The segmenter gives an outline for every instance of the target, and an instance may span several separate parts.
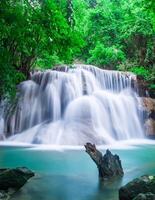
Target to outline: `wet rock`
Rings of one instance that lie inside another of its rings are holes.
[[[155,92],[154,88],[151,88],[150,85],[149,81],[144,80],[144,77],[140,76],[142,75],[138,75],[137,74],[136,79],[131,80],[133,81],[133,85],[137,87],[133,87],[136,89],[137,89],[137,91],[140,97],[146,97],[150,96],[151,98],[155,98]]]
[[[1,169],[0,172],[0,190],[6,190],[10,188],[13,188],[18,189],[22,187],[27,181],[30,178],[34,176],[34,173],[30,170],[25,167],[20,167],[22,168],[8,169]]]
[[[58,65],[53,68],[54,71],[67,72],[69,68],[67,65]]]
[[[147,112],[149,113],[147,114],[150,114],[154,112],[155,112],[155,99],[144,97],[143,96],[142,101],[143,109]]]
[[[0,200],[5,200],[9,199],[9,194],[8,194],[4,191],[0,191]]]
[[[136,83],[138,90],[138,92],[139,96],[143,97],[147,96],[149,91],[148,86],[149,86],[147,82],[142,78],[144,77],[138,76],[137,75]]]
[[[143,194],[150,192],[153,194],[155,194],[155,176],[150,176],[146,175],[144,176],[139,177],[141,178],[137,178],[127,184],[119,189],[119,200],[134,200],[132,199],[136,200],[133,198],[139,198],[138,194],[139,196],[141,193],[145,193]]]
[[[118,155],[114,155],[108,150],[107,149],[105,155],[101,155],[103,154],[101,152],[97,150],[95,145],[90,143],[86,143],[85,147],[86,149],[86,151],[92,159],[96,164],[98,168],[99,173],[99,177],[104,180],[107,180],[113,177],[120,176],[124,175],[123,170],[121,163],[121,162]]]
[[[139,109],[141,113],[142,111],[144,118],[144,126],[146,135],[148,138],[155,139],[155,99],[144,97],[143,98],[139,98],[139,101],[142,103],[139,103]]]
[[[153,194],[149,192],[144,194],[142,193],[138,194],[133,200],[155,200],[155,194]]]
[[[145,123],[144,127],[145,127],[146,132],[146,136],[152,139],[155,139],[155,120],[151,119],[148,119]]]
[[[10,169],[0,169],[0,200],[3,199],[9,199],[11,195],[22,187],[30,178],[34,176],[34,172],[25,167],[18,167],[20,168]]]

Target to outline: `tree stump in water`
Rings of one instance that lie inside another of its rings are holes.
[[[114,177],[119,176],[123,176],[124,173],[123,170],[121,163],[121,162],[118,155],[114,155],[108,150],[107,149],[105,155],[101,155],[103,154],[101,152],[97,150],[95,145],[90,143],[86,143],[86,145],[84,145],[86,149],[86,151],[92,159],[96,164],[98,168],[99,174],[99,178],[104,179],[102,180],[107,180]]]

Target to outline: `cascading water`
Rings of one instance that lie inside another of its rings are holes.
[[[130,73],[126,73],[115,71],[102,70],[92,66],[82,65],[83,66],[78,65],[71,69],[68,68],[64,71],[58,71],[48,70],[44,72],[36,72],[32,74],[31,79],[20,84],[18,101],[14,113],[5,117],[4,122],[4,132],[8,132],[12,135],[7,140],[11,141],[42,144],[65,145],[82,145],[87,142],[91,142],[97,144],[110,144],[116,141],[144,137],[140,114],[137,109],[138,105],[137,94],[133,86],[133,80],[137,77]]]

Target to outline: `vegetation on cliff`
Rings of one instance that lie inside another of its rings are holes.
[[[27,79],[31,70],[37,68],[50,68],[56,64],[69,63],[79,60],[84,63],[94,64],[102,68],[129,71],[136,73],[147,81],[150,89],[155,90],[155,70],[154,66],[155,60],[155,4],[153,0],[131,0],[128,2],[124,0],[61,0],[48,0],[44,1],[38,0],[9,0],[0,2],[0,48],[1,52],[0,59],[0,95],[6,94],[13,95],[17,84],[22,80]]]

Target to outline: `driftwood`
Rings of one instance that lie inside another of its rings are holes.
[[[121,163],[121,162],[118,155],[114,155],[108,150],[106,150],[106,152],[104,156],[103,156],[101,152],[97,150],[95,145],[90,143],[86,143],[86,145],[84,145],[86,149],[86,151],[92,159],[96,164],[98,168],[99,173],[99,177],[102,179],[107,180],[113,177],[119,176],[123,176],[123,169]]]

